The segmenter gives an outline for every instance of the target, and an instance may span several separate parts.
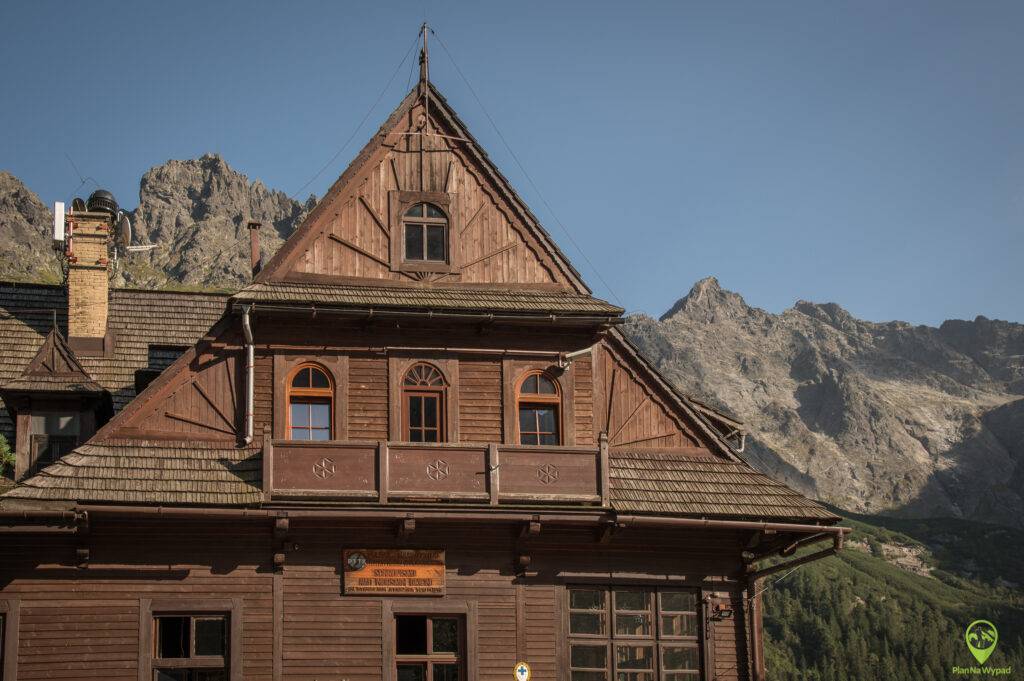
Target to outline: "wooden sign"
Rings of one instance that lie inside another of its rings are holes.
[[[343,551],[344,574],[343,593],[349,595],[445,595],[445,555],[443,550],[349,549]]]

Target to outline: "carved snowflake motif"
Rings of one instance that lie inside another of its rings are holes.
[[[443,480],[448,477],[450,472],[448,463],[440,458],[426,465],[426,473],[428,477],[436,481]]]
[[[537,467],[537,477],[542,484],[551,484],[557,481],[559,477],[559,470],[554,464],[547,463]]]

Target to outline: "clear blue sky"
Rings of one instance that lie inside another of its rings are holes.
[[[946,318],[994,317],[1024,322],[1024,3],[1018,2],[568,2],[123,2],[8,2],[0,4],[0,47],[4,100],[0,110],[0,167],[18,175],[47,202],[68,198],[80,181],[64,154],[131,208],[137,203],[138,179],[152,165],[218,151],[238,171],[292,194],[348,139],[412,42],[425,11],[541,191],[627,308],[660,315],[699,278],[712,274],[755,305],[777,313],[799,299],[838,302],[862,318],[935,324]],[[615,300],[559,228],[514,162],[445,55],[434,48],[431,76],[599,294]],[[405,68],[343,155],[300,196],[324,191],[404,94],[410,72]]]

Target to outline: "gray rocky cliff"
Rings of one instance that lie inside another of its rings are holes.
[[[624,330],[661,371],[681,389],[731,412],[748,425],[752,435],[746,457],[756,466],[783,479],[809,495],[850,510],[920,516],[954,516],[1024,526],[1024,388],[1024,325],[990,320],[950,321],[937,328],[895,322],[875,323],[858,320],[838,305],[801,302],[777,316],[747,305],[739,295],[722,289],[714,278],[701,280],[658,321],[642,314],[630,317]]]

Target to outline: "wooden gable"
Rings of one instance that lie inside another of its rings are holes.
[[[595,349],[592,368],[594,388],[594,431],[607,433],[609,445],[615,450],[667,450],[687,452],[696,455],[718,455],[731,460],[737,459],[718,431],[710,425],[687,398],[675,392],[639,354],[620,332],[613,329]]]
[[[590,293],[585,284],[433,86],[422,83],[410,93],[259,276],[256,281],[314,281],[323,283],[371,280],[375,283],[501,284],[546,287]],[[448,215],[448,262],[423,265],[404,263],[401,215],[418,201],[438,205]]]
[[[96,434],[95,440],[144,439],[160,439],[234,442],[241,437],[244,414],[243,394],[244,364],[238,351],[225,348],[221,343],[211,344],[208,336],[187,351]],[[225,319],[210,332],[219,342],[231,333],[226,331],[230,320]]]

